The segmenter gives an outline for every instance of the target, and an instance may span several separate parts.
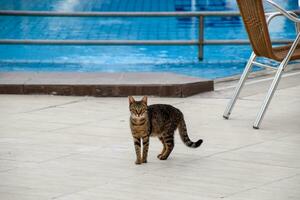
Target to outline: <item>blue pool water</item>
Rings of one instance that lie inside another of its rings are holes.
[[[196,46],[67,46],[35,45],[0,45],[0,71],[68,71],[91,72],[122,72],[132,71],[171,72],[199,77],[216,78],[228,76],[240,73],[243,69],[246,61],[251,52],[250,46],[204,46],[204,61],[198,61],[197,56],[198,50]],[[36,17],[0,16],[0,39],[88,39],[94,40],[98,39],[167,40],[185,40],[198,39],[198,20],[194,18],[177,18],[173,17],[165,18],[103,18],[89,17],[91,18],[69,17],[65,18],[57,17]],[[112,0],[19,0],[0,0],[0,10],[35,10],[58,11],[187,11],[201,11],[205,10],[214,11],[232,11],[237,10],[235,0]],[[241,19],[237,17],[213,17],[205,19],[205,39],[247,39]],[[271,38],[283,39],[295,37],[293,24],[283,18],[279,18],[271,24]],[[275,0],[286,9],[298,9],[298,2],[294,0]],[[265,8],[270,11],[270,6]]]

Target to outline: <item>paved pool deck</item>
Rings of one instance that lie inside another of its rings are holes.
[[[133,95],[152,95],[166,97],[185,97],[208,91],[212,91],[214,87],[214,82],[211,80],[181,75],[173,73],[158,73],[150,72],[136,73],[132,72],[128,73],[90,73],[78,72],[76,73],[68,72],[0,72],[0,94],[49,94],[62,95],[85,96],[110,97],[119,97]]]
[[[180,108],[185,115],[189,133],[192,140],[203,138],[204,144],[199,149],[189,149],[183,145],[177,134],[175,148],[168,161],[159,161],[156,156],[161,150],[162,146],[156,138],[151,139],[148,163],[138,166],[134,164],[134,150],[128,123],[129,112],[127,98],[107,98],[37,95],[0,95],[0,200],[42,200],[46,199],[69,200],[121,199],[166,200],[188,200],[192,199],[213,200],[221,199],[236,200],[267,200],[300,199],[300,72],[290,72],[283,77],[281,82],[260,129],[254,130],[252,125],[270,82],[268,77],[250,80],[240,98],[230,120],[223,120],[222,115],[236,82],[216,83],[214,92],[208,92],[186,98],[169,98],[149,97],[149,103],[168,103]]]

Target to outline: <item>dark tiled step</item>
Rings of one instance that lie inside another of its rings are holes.
[[[151,95],[158,96],[181,97],[185,97],[207,91],[213,91],[213,82],[214,81],[169,73],[79,73],[61,72],[59,73],[11,72],[0,73],[0,94],[45,94],[66,95],[87,96],[114,97],[133,95]]]

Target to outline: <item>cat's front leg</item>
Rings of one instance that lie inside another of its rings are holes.
[[[139,137],[135,137],[134,135],[133,140],[134,138],[134,143],[136,155],[136,159],[135,164],[140,164],[142,163],[141,152],[141,139]]]
[[[143,152],[142,161],[143,163],[147,163],[147,159],[149,146],[149,136],[144,136],[143,138],[142,136],[143,146]]]

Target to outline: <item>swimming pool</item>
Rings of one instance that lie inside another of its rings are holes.
[[[200,62],[197,58],[198,50],[196,46],[62,46],[40,45],[0,45],[0,71],[56,71],[101,72],[130,72],[134,71],[171,72],[199,77],[216,78],[228,76],[240,73],[243,69],[246,61],[251,51],[249,46],[204,46],[204,60]],[[5,39],[96,39],[169,40],[185,40],[198,39],[198,20],[194,18],[177,18],[173,17],[167,18],[98,18],[94,17],[86,18],[75,17],[69,18],[45,17],[0,16],[0,38]],[[212,11],[237,10],[234,0],[209,0],[205,1],[199,0],[93,0],[86,1],[82,0],[46,0],[42,1],[10,0],[0,0],[0,10],[27,10],[76,11],[199,11],[208,10]],[[213,17],[205,19],[205,39],[247,39],[242,23],[239,17]],[[295,37],[293,24],[281,17],[273,21],[272,26],[281,31],[272,30],[272,38],[282,39]],[[298,9],[298,2],[294,0],[276,0],[279,4],[288,9]]]

